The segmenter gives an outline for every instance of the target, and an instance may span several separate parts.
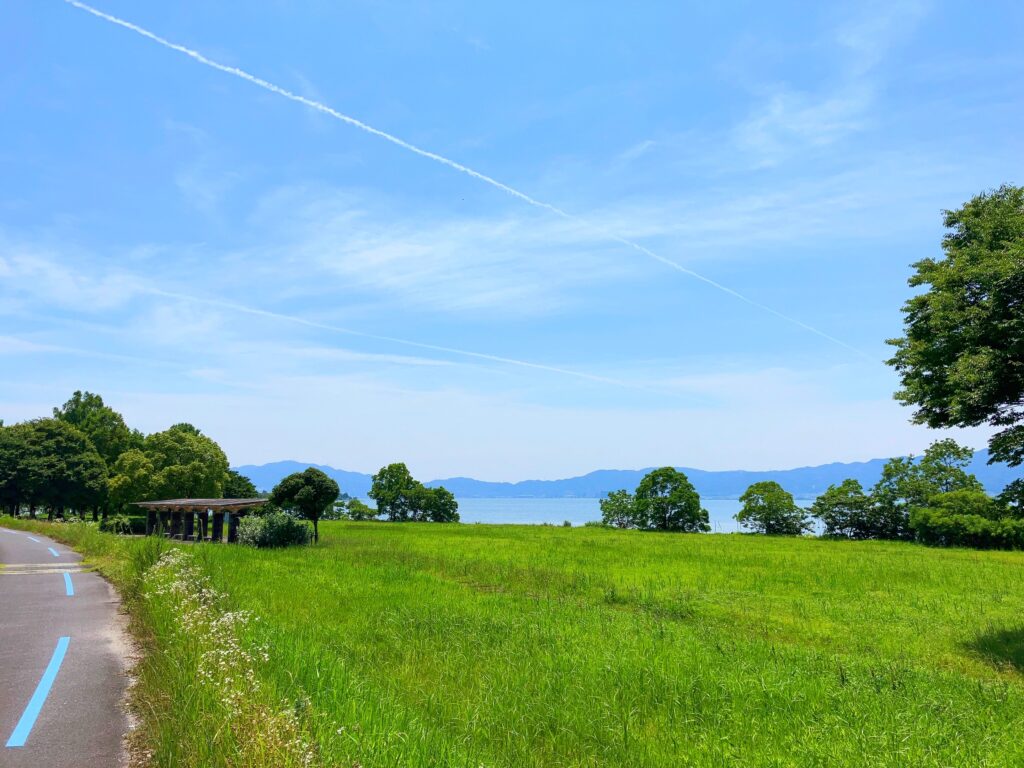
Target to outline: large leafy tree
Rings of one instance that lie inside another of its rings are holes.
[[[1024,187],[1006,186],[975,197],[958,210],[945,212],[944,259],[924,259],[914,264],[916,272],[909,280],[910,286],[928,288],[907,301],[903,309],[905,336],[888,341],[897,349],[889,363],[900,373],[902,388],[895,396],[906,405],[917,406],[913,419],[932,427],[969,426],[987,423],[1000,429],[990,440],[990,459],[1015,466],[1024,462]]]
[[[763,481],[752,484],[740,497],[743,506],[736,516],[741,525],[756,532],[772,535],[799,535],[810,529],[805,511],[796,504],[791,494],[775,481]]]
[[[983,491],[983,486],[979,480],[965,469],[973,459],[974,452],[971,448],[959,445],[955,440],[949,438],[933,442],[926,450],[918,465],[918,470],[928,495],[962,490]]]
[[[414,496],[414,507],[412,519],[429,522],[459,522],[458,504],[453,494],[442,486],[434,488],[426,488],[421,485]]]
[[[58,419],[44,418],[27,423],[26,448],[22,467],[27,500],[33,506],[46,506],[50,511],[51,518],[55,511],[62,514],[66,508],[81,510],[98,507],[105,498],[107,478],[106,465],[87,436],[76,428]]]
[[[710,530],[708,511],[701,508],[699,495],[687,478],[685,474],[671,467],[663,467],[650,472],[640,481],[635,494],[637,517],[640,527],[655,530],[694,532],[704,532]]]
[[[153,463],[145,453],[138,449],[131,449],[121,454],[113,465],[108,483],[110,505],[116,510],[123,511],[131,504],[138,501],[152,500],[155,496],[154,492],[157,471]]]
[[[121,415],[105,404],[101,396],[90,392],[76,391],[62,407],[53,409],[53,417],[78,428],[88,437],[108,467],[112,467],[120,454],[133,447],[140,447],[142,435],[129,429]]]
[[[154,495],[166,498],[220,498],[228,475],[229,464],[226,455],[216,442],[190,424],[177,424],[162,432],[151,434],[144,439],[143,452],[152,463],[155,471],[151,490]]]
[[[322,471],[312,466],[303,471],[291,474],[280,481],[271,493],[270,500],[275,505],[297,512],[313,523],[314,541],[318,542],[318,523],[325,510],[331,507],[338,497],[340,489],[337,483]]]
[[[864,491],[860,482],[854,479],[848,479],[837,485],[832,485],[815,500],[810,509],[811,514],[823,522],[825,536],[842,536],[857,539],[863,539],[880,537],[870,497]]]
[[[453,494],[442,486],[437,488],[427,488],[413,477],[404,463],[393,463],[383,468],[373,476],[369,496],[376,501],[378,513],[393,521],[459,522],[458,504]]]
[[[382,468],[373,477],[369,497],[375,501],[380,514],[386,516],[389,521],[403,521],[410,520],[416,504],[416,496],[420,485],[413,477],[404,463],[393,463]]]
[[[12,426],[0,426],[0,507],[13,515],[17,513],[22,503],[27,500],[28,482],[25,463],[28,453],[28,444],[29,426],[24,424],[17,424]]]
[[[901,457],[892,459],[883,466],[882,476],[873,488],[871,494],[880,538],[911,538],[910,509],[926,506],[931,498],[938,494],[961,490],[983,491],[983,486],[973,474],[966,472],[965,468],[974,453],[949,438],[932,443],[920,459]]]

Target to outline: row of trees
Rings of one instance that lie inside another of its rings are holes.
[[[269,506],[261,511],[262,515],[273,515],[282,510],[310,521],[313,527],[313,540],[318,542],[318,522],[329,517],[344,517],[354,520],[368,520],[383,517],[391,521],[459,522],[458,505],[452,493],[443,487],[427,488],[413,478],[405,464],[395,463],[382,468],[373,478],[369,496],[378,503],[375,510],[354,497],[338,503],[340,490],[338,484],[321,470],[311,467],[283,478],[270,493]]]
[[[740,498],[742,506],[735,519],[747,530],[772,535],[800,535],[811,531],[817,518],[826,536],[856,539],[918,540],[930,544],[1006,547],[1024,547],[1024,480],[1013,481],[998,497],[990,497],[976,477],[965,470],[972,457],[972,450],[947,439],[934,442],[920,458],[894,458],[885,464],[880,480],[867,493],[854,478],[828,488],[807,510],[799,506],[791,495],[773,480],[752,484]],[[654,470],[642,479],[634,494],[622,489],[611,493],[600,502],[603,524],[621,528],[694,532],[709,531],[707,512],[701,508],[699,495],[682,472],[669,467]]]
[[[0,422],[0,510],[15,515],[24,511],[33,518],[42,509],[50,519],[72,513],[92,515],[93,519],[130,512],[134,502],[159,498],[253,498],[260,495],[251,481],[230,468],[227,457],[218,444],[191,424],[181,423],[149,435],[128,427],[122,415],[106,405],[100,395],[78,391],[49,417],[6,426]],[[355,519],[385,518],[394,521],[458,522],[458,504],[447,488],[427,488],[412,477],[404,463],[385,466],[374,477],[370,495],[377,503],[376,511],[356,499],[347,501],[346,515]],[[314,540],[318,539],[318,521],[331,513],[340,490],[336,482],[318,469],[311,468],[284,478],[270,493],[271,507],[312,522]]]
[[[70,512],[91,513],[93,518],[126,511],[132,502],[154,498],[256,496],[256,490],[249,480],[229,470],[227,457],[217,443],[190,424],[180,423],[148,436],[128,427],[122,415],[106,405],[98,394],[78,391],[49,417],[7,426],[0,425],[0,507],[12,515],[25,508],[33,518],[41,508],[51,518]]]
[[[600,501],[602,524],[616,528],[698,533],[710,531],[708,511],[701,507],[699,494],[683,472],[671,467],[663,467],[652,471],[643,477],[633,494],[624,489],[612,492]],[[781,535],[787,534],[796,535],[806,532],[810,527],[806,512],[796,505],[791,495],[774,481],[754,483],[742,496],[743,507],[736,517],[744,527],[763,533]]]

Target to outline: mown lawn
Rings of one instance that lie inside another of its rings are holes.
[[[251,611],[258,619],[243,626],[242,646],[268,649],[257,671],[269,698],[292,707],[322,764],[334,766],[827,766],[1016,766],[1024,763],[1024,553],[931,549],[908,544],[735,536],[681,535],[516,526],[324,523],[315,548],[271,551],[222,546],[187,546],[233,608]],[[164,724],[156,761],[166,765],[192,764],[173,746],[195,726],[179,711],[178,720]],[[182,682],[167,681],[171,699],[190,696]],[[163,664],[162,676],[193,674],[179,665]]]

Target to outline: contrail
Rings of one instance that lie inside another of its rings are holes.
[[[169,49],[183,54],[209,67],[242,79],[261,88],[320,112],[418,155],[444,165],[496,188],[528,204],[569,220],[590,226],[586,220],[549,203],[537,199],[515,188],[462,164],[438,154],[421,148],[402,139],[340,112],[324,104],[292,92],[239,68],[219,63],[190,48],[172,42],[128,21],[106,13],[77,0],[64,0],[68,4],[104,20],[132,31]],[[620,236],[597,232],[601,237],[628,247],[664,265],[700,281],[749,305],[766,312],[870,360],[876,359],[863,351],[827,333],[793,317],[754,300],[731,288],[650,250],[641,244]]]

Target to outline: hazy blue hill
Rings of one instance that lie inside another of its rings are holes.
[[[877,482],[886,459],[874,459],[866,462],[838,463],[784,470],[760,471],[708,471],[682,467],[702,496],[712,498],[736,498],[752,483],[764,480],[775,480],[797,497],[805,498],[816,496],[829,486],[848,478],[858,479],[866,488]],[[514,483],[480,481],[471,478],[457,477],[430,481],[429,486],[444,485],[458,497],[469,498],[556,498],[571,497],[596,498],[618,488],[633,489],[650,468],[635,470],[598,470],[579,477],[556,480],[527,480]],[[250,478],[260,490],[268,490],[288,474],[313,466],[322,470],[338,482],[343,492],[356,496],[365,496],[370,489],[371,475],[336,469],[328,466],[290,461],[281,461],[257,466],[249,465],[235,467],[240,473]],[[988,451],[978,451],[970,467],[990,492],[998,492],[1011,480],[1024,476],[1024,472],[1001,465],[987,465]]]

